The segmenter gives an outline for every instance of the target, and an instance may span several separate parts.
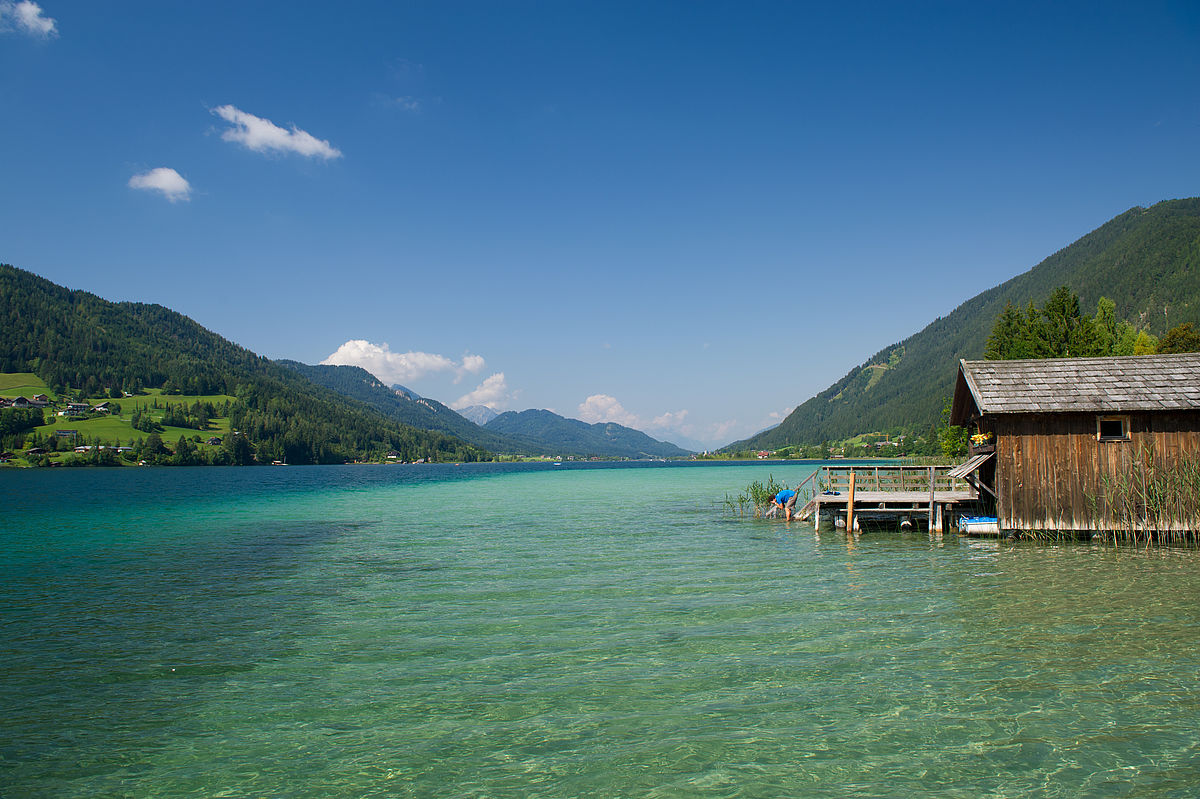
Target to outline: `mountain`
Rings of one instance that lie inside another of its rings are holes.
[[[465,408],[458,409],[458,413],[462,416],[475,424],[483,426],[500,414],[488,406],[482,405],[473,405]]]
[[[1078,294],[1083,312],[1092,314],[1101,295],[1115,302],[1116,317],[1147,327],[1151,333],[1162,335],[1168,328],[1186,322],[1200,323],[1200,197],[1130,209],[1023,273],[972,298],[907,339],[887,347],[822,392],[800,405],[777,427],[727,446],[725,450],[774,449],[790,444],[810,444],[843,439],[863,432],[901,428],[927,428],[937,423],[944,399],[951,394],[959,358],[981,359],[992,326],[1007,302],[1020,306],[1043,302],[1055,288],[1066,285]]]
[[[401,386],[388,387],[366,370],[355,366],[310,365],[284,360],[277,363],[297,372],[313,382],[370,406],[389,418],[417,428],[452,435],[468,443],[497,453],[531,455],[596,455],[610,457],[675,457],[689,454],[686,450],[654,439],[641,432],[614,424],[589,425],[545,411],[497,414],[484,426],[477,425],[438,401],[422,397]]]
[[[672,444],[658,441],[639,431],[613,423],[588,424],[578,420],[566,418],[545,410],[528,410],[520,412],[507,412],[499,415],[485,425],[485,430],[539,440],[557,454],[589,456],[642,458],[676,457],[687,456],[689,452]]]
[[[343,365],[308,365],[288,359],[276,362],[296,372],[313,382],[370,406],[388,418],[416,428],[451,435],[475,446],[495,452],[514,454],[553,454],[550,448],[538,441],[488,430],[470,421],[438,401],[422,397],[400,385],[389,387],[362,367]]]
[[[86,292],[67,289],[26,271],[0,264],[0,372],[32,372],[57,390],[68,386],[90,397],[161,387],[165,394],[212,395],[223,394],[232,397],[227,412],[232,428],[243,432],[260,460],[294,463],[339,463],[348,459],[378,458],[392,450],[405,459],[478,460],[488,454],[451,436],[421,430],[389,420],[362,403],[348,399],[215,334],[190,319],[163,306],[129,302],[113,303]]]
[[[659,440],[665,443],[675,445],[689,452],[706,452],[714,449],[711,443],[706,442],[686,436],[677,432],[671,432]]]

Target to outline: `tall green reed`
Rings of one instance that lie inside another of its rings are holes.
[[[1117,473],[1101,473],[1099,494],[1087,497],[1094,526],[1105,541],[1168,544],[1196,543],[1200,532],[1200,454],[1186,453],[1172,459],[1157,457],[1153,446],[1142,444],[1125,467]]]

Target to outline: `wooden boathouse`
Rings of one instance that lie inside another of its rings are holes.
[[[1200,530],[1195,503],[1169,501],[1156,508],[1148,489],[1128,488],[1136,475],[1145,484],[1182,467],[1196,469],[1200,455],[1200,353],[1143,356],[960,362],[950,421],[975,433],[970,467],[986,497],[991,494],[1000,530],[1022,531],[1175,530]]]

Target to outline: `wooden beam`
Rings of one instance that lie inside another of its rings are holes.
[[[852,469],[849,475],[849,482],[847,508],[846,527],[847,533],[853,534],[855,485],[856,485],[856,474]]]
[[[933,532],[935,521],[935,504],[936,494],[935,471],[934,466],[928,467],[929,494],[928,513],[927,517],[928,521],[928,529]]]
[[[977,493],[982,489],[992,496],[994,499],[998,497],[995,492],[981,480],[977,480],[972,476],[967,476],[965,479],[970,486],[975,489]]]

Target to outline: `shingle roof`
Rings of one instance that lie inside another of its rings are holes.
[[[984,414],[1077,412],[1116,412],[1200,409],[1200,353],[1118,357],[991,361],[962,361],[960,372],[980,412]]]

